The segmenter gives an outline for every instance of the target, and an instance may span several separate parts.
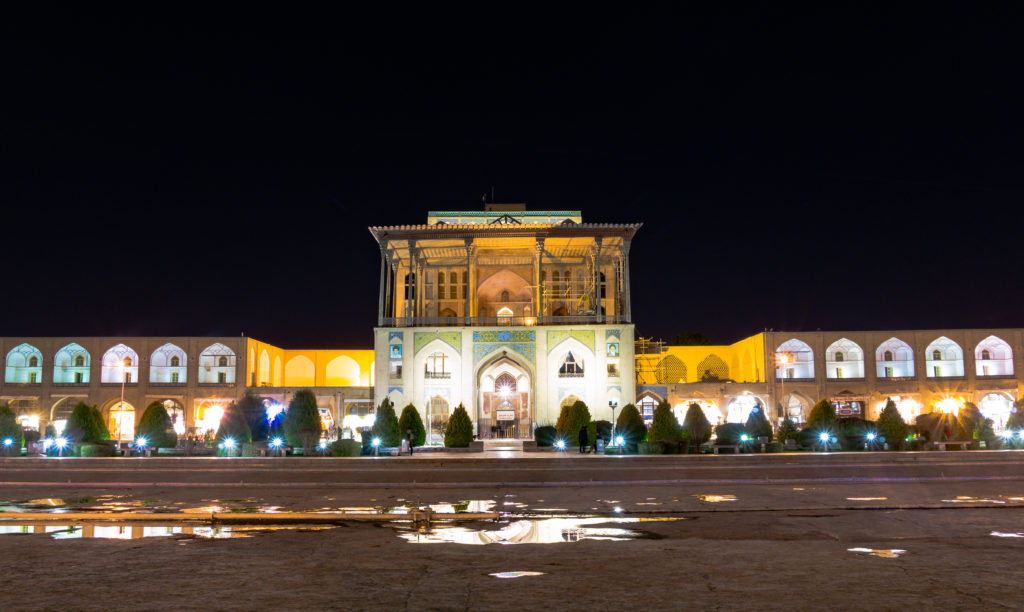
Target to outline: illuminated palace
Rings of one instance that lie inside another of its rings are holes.
[[[272,403],[285,404],[300,389],[314,390],[326,429],[347,435],[374,421],[374,406],[388,397],[398,410],[411,403],[420,410],[432,444],[442,443],[444,426],[455,405],[465,405],[480,438],[531,438],[536,425],[555,424],[561,405],[583,399],[596,419],[611,419],[616,408],[634,402],[648,420],[658,402],[667,401],[681,419],[690,403],[699,403],[712,423],[744,422],[754,407],[762,408],[775,424],[786,416],[801,424],[817,399],[831,399],[841,415],[874,418],[890,397],[908,421],[925,412],[956,410],[966,402],[975,403],[999,431],[1024,390],[1024,329],[791,332],[766,331],[724,346],[670,346],[634,337],[630,305],[630,243],[641,224],[584,223],[580,211],[527,211],[523,205],[491,205],[481,212],[429,212],[426,224],[369,228],[380,247],[379,309],[373,349],[287,350],[247,337],[62,337],[0,338],[0,355],[6,355],[0,401],[9,403],[26,429],[61,428],[76,403],[83,401],[101,408],[115,439],[132,440],[138,414],[153,401],[165,405],[179,433],[204,434],[216,430],[226,406],[250,389]]]
[[[375,331],[375,398],[388,398],[398,407],[411,403],[422,409],[430,441],[439,441],[451,410],[461,403],[468,410],[480,438],[532,438],[534,425],[555,422],[560,406],[582,399],[596,418],[609,419],[617,405],[634,402],[633,331],[630,314],[629,245],[640,224],[585,224],[579,211],[527,211],[523,205],[491,205],[478,212],[429,212],[426,224],[370,228],[381,249],[378,325]]]

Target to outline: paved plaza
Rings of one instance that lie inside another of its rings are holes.
[[[259,608],[492,610],[510,607],[578,609],[604,606],[666,610],[687,607],[732,609],[1017,608],[1021,606],[1017,566],[1024,551],[1024,452],[951,452],[693,457],[587,457],[541,454],[502,459],[476,455],[350,459],[300,459],[6,460],[0,463],[0,498],[11,504],[150,509],[159,512],[215,506],[239,512],[434,507],[492,508],[502,513],[500,520],[416,525],[407,521],[290,527],[145,527],[98,523],[83,537],[62,537],[58,528],[27,527],[28,534],[0,535],[0,607],[6,610],[73,609],[254,609]],[[491,575],[516,571],[540,573],[508,579]]]

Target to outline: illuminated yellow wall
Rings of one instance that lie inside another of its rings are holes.
[[[257,386],[315,387],[330,386],[373,386],[372,376],[374,360],[374,350],[286,350],[249,338],[248,357],[255,360],[248,363],[246,384],[252,385],[254,373]],[[262,367],[261,362],[264,352],[266,356],[266,369]]]
[[[727,376],[721,376],[738,382],[765,382],[766,378],[763,334],[758,334],[727,345],[699,346],[668,346],[660,356],[638,356],[637,359],[647,361],[642,366],[652,366],[656,368],[658,363],[667,364],[666,357],[673,357],[683,364],[685,371],[685,380],[675,379],[656,381],[663,384],[684,382],[688,383],[701,382],[701,372],[709,368],[716,372],[722,372],[722,365],[727,369]],[[651,380],[641,381],[641,383],[652,384]],[[676,367],[670,371],[678,372],[680,368]],[[668,371],[667,367],[661,371]]]

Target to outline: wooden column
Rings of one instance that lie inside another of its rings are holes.
[[[534,276],[535,292],[534,315],[537,319],[537,323],[541,325],[541,318],[544,312],[543,305],[543,291],[542,282],[543,274],[542,270],[544,247],[544,238],[538,238],[535,245],[534,264]]]
[[[596,323],[600,324],[603,323],[603,316],[601,312],[602,307],[600,289],[600,263],[602,242],[601,237],[596,237],[595,240],[596,241],[594,255],[594,270],[593,274],[594,284],[593,303],[595,310]]]
[[[472,292],[470,288],[471,266],[473,251],[472,239],[465,239],[466,263],[466,287],[464,311],[465,322],[466,326],[471,324],[471,298]]]
[[[630,284],[629,271],[629,252],[632,240],[626,237],[623,241],[622,250],[623,298],[623,314],[625,318],[625,322],[631,322]]]
[[[387,266],[386,243],[381,243],[380,246],[381,257],[380,272],[379,295],[378,318],[378,328],[384,325],[384,311],[386,299],[385,292],[387,280],[386,268]]]

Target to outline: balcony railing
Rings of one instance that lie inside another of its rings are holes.
[[[580,372],[559,372],[558,375],[559,378],[584,378],[584,372]]]
[[[383,327],[415,327],[476,326],[480,327],[509,326],[562,325],[575,325],[598,324],[598,316],[591,314],[555,316],[516,316],[470,317],[467,324],[467,317],[384,317],[383,322]],[[599,323],[608,324],[629,323],[624,315],[603,315]]]
[[[451,372],[435,372],[425,371],[425,379],[438,379],[436,380],[445,379],[451,379]]]

